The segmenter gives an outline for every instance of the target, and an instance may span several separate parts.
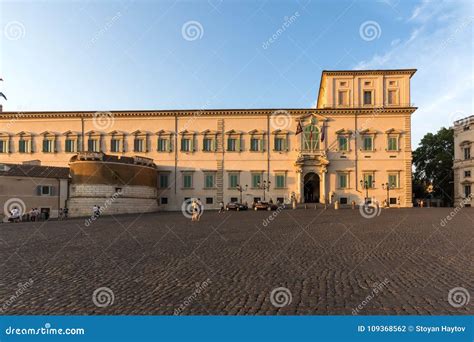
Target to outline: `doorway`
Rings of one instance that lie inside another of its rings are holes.
[[[320,199],[320,176],[313,172],[310,172],[305,175],[304,180],[304,202],[307,203],[319,203]]]

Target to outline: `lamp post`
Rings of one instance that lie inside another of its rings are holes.
[[[360,180],[360,184],[363,189],[365,189],[366,193],[365,200],[366,205],[368,202],[369,195],[368,192],[369,188],[372,188],[374,186],[375,182],[376,181],[371,181],[371,183],[370,184],[368,180]]]
[[[388,183],[382,183],[382,188],[387,191],[387,200],[386,198],[387,203],[387,207],[390,207],[390,197],[389,193],[394,187],[393,183],[392,185],[387,182]]]
[[[264,180],[263,183],[258,182],[257,185],[259,189],[263,190],[263,199],[265,202],[265,191],[269,191],[270,189],[271,180],[270,182],[268,179],[268,182]]]
[[[249,185],[245,185],[245,188],[242,186],[238,184],[236,186],[236,190],[240,192],[240,202],[241,204],[243,200],[242,195],[242,193],[247,190],[248,186]]]

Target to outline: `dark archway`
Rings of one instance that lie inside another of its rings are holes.
[[[314,172],[310,172],[305,175],[304,180],[304,202],[307,203],[319,203],[320,191],[320,180],[319,176],[315,173]]]

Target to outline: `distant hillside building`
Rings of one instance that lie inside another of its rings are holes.
[[[474,115],[454,122],[454,161],[453,165],[454,173],[454,186],[455,206],[460,205],[461,202],[471,207],[474,203],[472,196],[473,192],[474,174]]]

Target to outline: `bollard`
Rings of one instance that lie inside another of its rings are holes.
[[[334,203],[334,206],[337,211],[339,208],[339,201],[336,200]]]
[[[354,210],[356,207],[356,202],[354,201],[352,201],[351,204],[352,209]]]

